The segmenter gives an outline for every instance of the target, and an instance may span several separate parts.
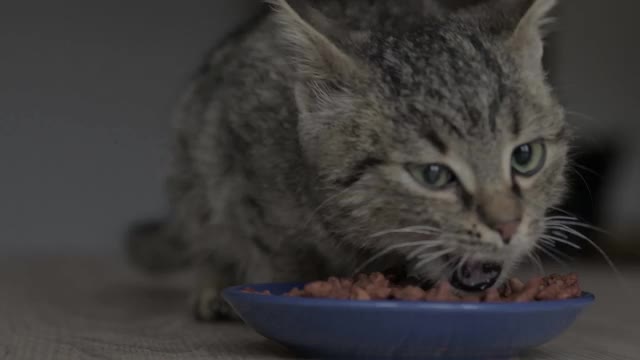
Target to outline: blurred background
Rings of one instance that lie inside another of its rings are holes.
[[[0,230],[0,245],[4,256],[71,254],[103,255],[120,253],[123,232],[130,221],[165,214],[164,177],[167,170],[171,114],[179,94],[209,48],[255,12],[259,0],[106,1],[92,2],[77,0],[56,1],[28,0],[0,3]],[[640,48],[635,37],[640,29],[637,19],[640,3],[630,0],[618,0],[615,6],[603,6],[602,0],[562,1],[546,55],[551,77],[581,137],[574,154],[578,165],[572,175],[574,191],[565,208],[586,221],[613,232],[615,236],[600,236],[595,232],[587,233],[616,258],[640,259],[640,107],[636,101],[640,79]]]

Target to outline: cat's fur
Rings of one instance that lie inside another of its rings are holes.
[[[233,36],[213,52],[185,98],[177,121],[173,168],[169,183],[173,214],[167,223],[155,226],[131,243],[134,259],[150,269],[168,269],[196,261],[201,272],[197,309],[200,316],[211,319],[225,312],[219,290],[232,284],[315,279],[330,275],[348,275],[367,259],[393,245],[421,239],[412,233],[392,233],[371,238],[376,232],[424,224],[443,230],[438,239],[448,242],[442,247],[423,250],[430,253],[453,248],[457,255],[505,262],[505,277],[532,249],[544,229],[544,212],[559,202],[564,192],[569,132],[562,111],[548,87],[542,65],[543,44],[541,30],[554,0],[492,0],[454,11],[431,0],[323,0],[293,1],[273,0],[273,9],[248,29]],[[531,179],[512,176],[509,159],[516,145],[543,138],[549,150],[545,168]],[[405,164],[444,163],[454,170],[461,183],[449,191],[430,191],[416,182],[406,170]],[[406,257],[415,247],[392,250],[375,268],[403,266],[425,279],[436,280],[449,276],[441,258],[417,268]],[[515,216],[523,217],[517,235],[506,245],[485,219],[507,220]]]

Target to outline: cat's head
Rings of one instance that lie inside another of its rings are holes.
[[[452,278],[460,289],[479,290],[505,278],[534,248],[543,230],[546,210],[558,204],[564,194],[569,132],[562,110],[546,82],[542,63],[543,41],[541,30],[554,0],[493,0],[457,11],[447,10],[428,0],[396,1],[325,1],[274,1],[283,37],[296,72],[295,94],[300,114],[299,131],[301,144],[326,204],[320,214],[327,228],[341,240],[374,255],[381,252],[402,256],[415,274],[433,280]]]

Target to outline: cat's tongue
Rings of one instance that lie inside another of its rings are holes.
[[[451,284],[460,290],[468,292],[478,292],[486,290],[495,285],[502,271],[502,265],[490,262],[470,261],[460,266],[453,274],[451,280]]]

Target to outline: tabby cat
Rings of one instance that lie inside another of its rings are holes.
[[[358,270],[394,271],[426,283],[446,279],[462,292],[475,292],[499,285],[532,250],[545,228],[545,212],[563,199],[570,132],[562,109],[548,85],[543,67],[543,28],[555,0],[490,0],[462,7],[431,0],[271,0],[266,11],[247,28],[234,34],[214,50],[184,97],[176,123],[172,173],[168,179],[172,212],[167,222],[140,227],[133,232],[130,247],[132,259],[149,270],[168,271],[195,264],[199,272],[195,303],[197,316],[212,320],[231,315],[220,294],[222,289],[234,284],[316,279],[331,275],[349,275]]]

